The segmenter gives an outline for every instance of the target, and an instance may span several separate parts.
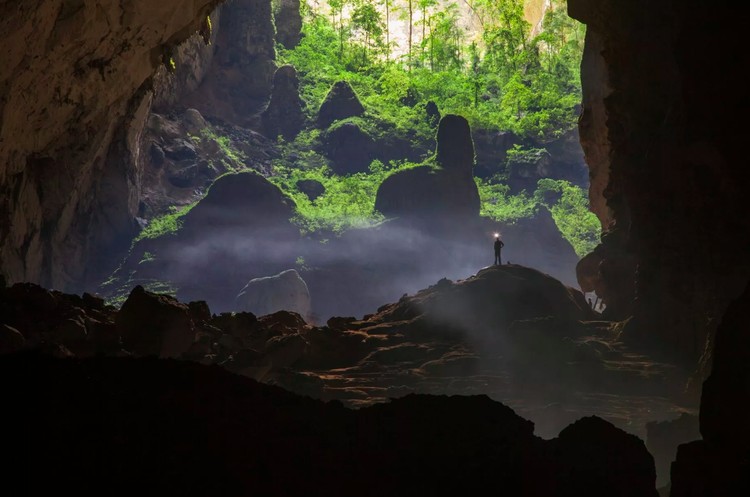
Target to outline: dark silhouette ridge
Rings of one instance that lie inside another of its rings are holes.
[[[596,418],[583,419],[563,432],[558,440],[544,441],[533,436],[533,424],[515,415],[512,410],[483,396],[465,397],[411,396],[357,411],[346,410],[339,404],[314,401],[211,367],[181,361],[149,359],[111,359],[67,360],[33,354],[0,356],[0,382],[6,407],[4,421],[15,428],[4,436],[4,449],[15,456],[5,463],[6,485],[22,485],[25,492],[36,494],[74,486],[78,495],[130,495],[134,492],[168,495],[248,496],[253,495],[399,496],[430,495],[598,496],[655,497],[653,462],[641,441]]]

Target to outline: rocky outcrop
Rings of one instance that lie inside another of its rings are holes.
[[[576,266],[576,276],[580,287],[585,293],[594,292],[606,307],[603,313],[604,318],[615,320],[624,320],[632,315],[635,290],[635,283],[632,278],[636,267],[636,263],[632,255],[624,251],[617,239],[617,232],[611,232],[604,235],[601,243],[593,251],[582,258]],[[642,344],[647,341],[629,326],[628,331],[623,338],[633,342]]]
[[[145,291],[142,286],[136,286],[116,316],[116,322],[124,347],[140,356],[153,355],[164,358],[176,358],[182,356],[191,346],[195,339],[195,331],[188,306],[167,295],[160,295]]]
[[[206,236],[212,232],[216,234],[223,229],[238,230],[245,232],[254,231],[266,228],[283,230],[293,213],[294,207],[293,201],[284,195],[281,190],[262,176],[252,171],[247,171],[239,173],[227,174],[217,179],[211,186],[203,199],[185,216],[184,227],[188,235]]]
[[[122,264],[101,291],[110,296],[121,296],[136,284],[152,290],[175,290],[182,300],[208,300],[221,311],[229,310],[238,292],[248,282],[248,277],[259,277],[278,273],[294,265],[299,252],[300,231],[290,221],[295,211],[294,202],[260,174],[250,171],[226,174],[216,179],[201,200],[174,220],[174,225],[159,236],[143,239],[135,243]]]
[[[750,491],[750,428],[746,422],[750,399],[750,340],[747,311],[750,300],[750,284],[740,298],[731,304],[716,331],[713,367],[710,375],[704,383],[700,409],[700,430],[703,440],[680,446],[676,462],[672,466],[672,497],[728,495],[743,495]]]
[[[611,2],[569,0],[569,14],[587,24],[586,50],[582,67],[584,107],[580,125],[581,139],[592,174],[592,205],[607,231],[618,232],[619,249],[634,259],[633,329],[647,344],[694,366],[707,348],[707,342],[729,303],[740,294],[749,277],[750,219],[730,214],[745,204],[750,184],[744,166],[747,154],[742,128],[735,117],[748,112],[748,101],[736,98],[735,82],[742,77],[737,61],[742,43],[739,31],[722,29],[722,20],[732,16],[735,10],[726,2],[705,9],[695,3]],[[708,67],[724,67],[721,79],[704,70]],[[727,47],[717,52],[708,47]]]
[[[305,180],[299,180],[295,183],[297,187],[300,192],[305,194],[310,200],[314,200],[325,193],[325,186],[320,182],[316,180],[310,179]]]
[[[62,486],[75,485],[80,495],[94,495],[116,482],[121,493],[133,493],[145,488],[164,495],[178,491],[207,495],[387,495],[497,495],[498,491],[517,496],[653,496],[653,464],[646,451],[627,435],[599,420],[584,420],[569,428],[559,440],[546,441],[533,436],[533,424],[517,416],[513,410],[484,396],[458,397],[412,395],[370,408],[349,411],[339,404],[315,401],[214,368],[181,361],[119,359],[63,360],[42,356],[30,355],[0,358],[0,385],[10,406],[5,421],[11,426],[34,426],[34,430],[9,430],[3,445],[15,455],[4,466],[10,475],[24,475],[31,464],[43,464],[48,477],[28,479],[25,484],[31,494],[48,493]],[[249,440],[264,450],[248,450]]]
[[[205,18],[198,31],[185,41],[173,49],[168,60],[157,69],[153,79],[153,89],[154,93],[152,107],[155,112],[163,114],[182,107],[182,99],[197,90],[212,66],[214,56],[217,46],[217,41],[223,5],[220,5]]]
[[[318,112],[317,123],[320,128],[327,128],[335,121],[362,115],[365,110],[356,94],[348,82],[344,81],[338,81],[332,87],[322,103]]]
[[[270,97],[276,68],[275,61],[274,30],[272,18],[271,3],[266,0],[235,0],[223,6],[221,17],[217,25],[215,56],[204,80],[196,91],[182,99],[184,105],[198,109],[204,116],[218,118],[229,123],[259,129],[258,116]]]
[[[284,65],[275,71],[270,103],[261,116],[264,132],[270,139],[275,139],[280,135],[287,140],[293,140],[302,129],[305,121],[303,109],[304,105],[299,95],[299,81],[294,67],[290,65]]]
[[[139,186],[134,163],[139,153],[138,138],[151,101],[149,91],[150,79],[174,46],[194,34],[219,1],[199,1],[177,7],[177,2],[154,3],[139,1],[127,3],[104,0],[61,4],[50,1],[27,1],[0,6],[0,31],[7,49],[0,73],[0,113],[3,124],[0,138],[0,271],[11,281],[40,281],[60,289],[80,279],[91,251],[104,249],[133,233]],[[118,161],[107,160],[117,141],[122,152]]]
[[[462,218],[478,218],[480,206],[478,190],[473,178],[474,150],[468,122],[462,117],[454,115],[446,115],[441,119],[437,135],[436,167],[426,165],[391,174],[379,187],[374,208],[388,217],[416,217],[424,219],[441,221]]]
[[[274,17],[276,30],[276,41],[288,49],[293,49],[298,45],[301,39],[302,19],[299,0],[280,0],[274,13]]]
[[[311,311],[310,296],[307,285],[296,270],[290,269],[273,276],[252,279],[241,291],[235,300],[235,308],[240,311],[248,311],[258,315],[265,315],[274,313],[281,310],[291,311],[299,314],[305,318],[309,318]]]
[[[346,122],[339,125],[331,126],[326,132],[324,139],[324,152],[331,162],[331,168],[336,174],[344,175],[368,171],[370,164],[374,158],[375,144],[370,136],[355,123]]]

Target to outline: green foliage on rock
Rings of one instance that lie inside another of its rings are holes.
[[[181,207],[171,207],[170,212],[162,216],[157,217],[151,220],[148,224],[139,234],[134,240],[134,244],[140,240],[157,238],[163,236],[175,234],[182,227],[182,218],[198,203],[196,202],[189,205]]]
[[[269,179],[296,202],[297,209],[296,222],[304,232],[311,233],[315,232],[322,233],[330,232],[338,234],[347,229],[373,226],[384,220],[383,216],[374,209],[376,194],[381,183],[387,176],[397,171],[420,165],[403,161],[387,165],[374,160],[368,173],[360,173],[344,176],[333,174],[326,165],[312,168],[293,168],[277,164],[275,168],[276,175]],[[316,180],[324,186],[325,192],[313,200],[299,190],[297,183],[304,180]]]
[[[589,210],[589,202],[586,193],[583,189],[563,180],[541,179],[538,183],[538,187],[534,195],[537,202],[547,205],[558,227],[563,235],[573,246],[577,254],[582,257],[591,252],[598,245],[601,229],[601,225],[596,215]]]

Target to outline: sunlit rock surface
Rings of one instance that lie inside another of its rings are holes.
[[[285,310],[297,313],[304,317],[309,318],[311,311],[310,296],[307,285],[296,270],[290,269],[276,275],[251,279],[238,295],[235,301],[235,308],[239,311],[245,311],[252,312],[257,315],[265,315],[274,313],[278,311]]]
[[[35,281],[61,288],[80,278],[85,271],[84,264],[92,250],[102,249],[135,232],[134,218],[139,197],[135,157],[139,156],[138,139],[150,105],[150,79],[161,65],[168,62],[173,48],[199,30],[208,15],[219,2],[212,0],[150,2],[143,0],[124,2],[109,0],[64,3],[48,0],[28,0],[3,3],[0,7],[0,25],[5,51],[0,69],[0,200],[0,256],[3,274],[11,281]],[[110,161],[109,154],[116,141],[120,160]]]

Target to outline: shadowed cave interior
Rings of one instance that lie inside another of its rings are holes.
[[[749,221],[741,213],[748,181],[743,143],[748,97],[735,86],[745,59],[740,31],[726,22],[745,9],[728,2],[609,0],[467,2],[242,0],[89,1],[25,0],[0,5],[0,34],[7,50],[0,67],[0,360],[7,450],[14,456],[3,471],[7,484],[34,493],[72,488],[83,494],[147,492],[194,495],[341,495],[750,496],[750,334],[746,309],[750,300]],[[500,264],[493,264],[493,240],[503,239]]]

